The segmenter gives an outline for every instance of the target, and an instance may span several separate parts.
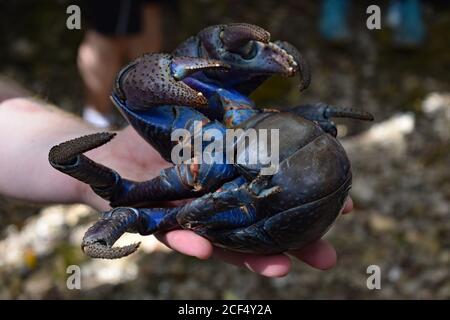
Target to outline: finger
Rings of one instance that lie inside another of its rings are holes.
[[[334,248],[330,243],[322,239],[301,249],[297,250],[290,251],[289,253],[300,260],[313,267],[322,270],[327,270],[331,268],[335,265],[337,260],[337,256],[336,252]]]
[[[289,273],[291,266],[291,259],[287,256],[283,254],[271,255],[261,255],[247,254],[228,251],[218,247],[214,248],[213,257],[234,265],[247,268],[251,271],[267,277],[283,277]]]
[[[172,249],[186,255],[192,256],[196,257],[200,259],[207,259],[211,256],[213,252],[213,248],[211,243],[206,239],[198,235],[191,231],[187,230],[175,230],[165,233],[159,233],[155,234],[158,240],[159,240]]]
[[[352,211],[354,206],[352,198],[349,196],[348,196],[342,212],[342,214],[344,214],[348,213]]]

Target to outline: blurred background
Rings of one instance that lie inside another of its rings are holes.
[[[288,106],[317,101],[367,110],[375,115],[374,123],[339,121],[338,130],[353,165],[354,184],[351,192],[355,205],[354,213],[341,217],[326,236],[337,248],[338,265],[330,271],[317,271],[298,261],[294,263],[293,271],[285,278],[269,279],[217,261],[201,261],[172,252],[152,238],[147,236],[139,253],[118,261],[88,260],[79,247],[83,233],[96,218],[95,211],[83,205],[43,207],[0,197],[0,299],[82,298],[169,299],[209,298],[218,299],[351,299],[450,298],[450,7],[447,1],[326,1],[233,1],[215,0],[136,2],[130,7],[127,1],[99,1],[83,2],[59,0],[0,1],[0,100],[19,95],[33,95],[83,117],[99,127],[120,126],[123,122],[104,100],[117,69],[142,52],[153,51],[170,52],[182,41],[208,25],[235,22],[246,22],[259,25],[270,31],[273,39],[287,40],[297,46],[311,65],[312,83],[308,90],[299,94],[296,80],[276,77],[264,84],[253,96],[259,106]],[[74,263],[82,269],[82,290],[68,290],[66,268]],[[75,3],[81,7],[81,30],[68,30],[66,7]],[[381,30],[368,30],[366,7],[376,3],[381,9]],[[366,268],[373,263],[381,268],[381,290],[368,290]],[[136,10],[126,18],[119,18],[118,11]],[[137,237],[130,235],[124,242]]]

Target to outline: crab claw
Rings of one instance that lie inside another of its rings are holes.
[[[300,77],[300,81],[299,90],[302,91],[309,87],[311,80],[311,75],[309,65],[297,49],[293,45],[288,42],[284,41],[275,41],[274,43],[279,47],[286,52],[289,58],[291,64],[295,67],[298,72]]]
[[[232,70],[241,70],[249,73],[270,75],[273,74],[281,74],[290,76],[296,73],[298,69],[298,65],[293,56],[286,51],[277,44],[270,41],[270,33],[264,29],[255,25],[244,23],[234,23],[230,24],[211,26],[200,31],[198,35],[209,57],[230,63]]]
[[[301,80],[300,90],[306,89],[310,82],[310,75],[308,65],[294,46],[286,42],[279,41],[271,42],[269,32],[258,26],[245,23],[234,23],[211,26],[200,31],[197,36],[198,42],[191,38],[177,50],[178,54],[198,54],[202,56],[222,61],[230,65],[231,69],[228,74],[217,74],[213,72],[208,73],[209,76],[222,82],[231,82],[238,90],[247,94],[252,92],[265,80],[269,77],[276,74],[288,76],[293,76],[299,73]]]
[[[232,52],[240,49],[252,40],[261,42],[268,43],[270,39],[270,33],[258,26],[250,24],[244,23],[234,23],[223,26],[223,30],[220,32],[219,36],[223,43],[225,49]]]
[[[112,259],[118,259],[129,255],[137,250],[140,244],[140,242],[121,247],[113,247],[113,245],[126,231],[135,231],[136,226],[138,223],[139,215],[136,209],[130,208],[123,208],[119,207],[105,213],[102,218],[89,228],[83,238],[81,246],[83,251],[89,256],[93,258]]]
[[[119,98],[127,103],[131,108],[140,109],[144,109],[150,106],[171,104],[176,105],[182,105],[194,107],[203,107],[207,105],[207,100],[202,93],[195,90],[190,87],[181,80],[196,72],[213,69],[223,71],[229,68],[227,64],[217,60],[187,57],[173,57],[168,54],[145,54],[122,69],[117,76],[114,93]]]

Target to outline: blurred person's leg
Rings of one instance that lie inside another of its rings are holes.
[[[78,68],[85,86],[86,104],[83,111],[83,118],[94,126],[104,128],[110,126],[112,119],[112,107],[109,97],[114,80],[117,72],[120,68],[122,63],[124,50],[124,41],[119,39],[105,36],[93,30],[88,30],[82,44],[80,45],[78,53]]]
[[[129,38],[128,57],[131,60],[145,53],[152,52],[157,52],[161,50],[162,42],[161,7],[159,1],[145,1],[141,14],[141,31],[140,33]]]
[[[421,4],[419,0],[392,0],[389,7],[388,21],[390,25],[394,30],[394,41],[395,45],[403,47],[414,47],[419,45],[425,40],[425,26],[423,21]]]
[[[86,89],[86,104],[83,111],[83,119],[97,127],[105,128],[115,124],[113,109],[109,96],[117,73],[123,65],[133,58],[145,52],[155,51],[159,50],[161,41],[159,7],[158,3],[149,3],[143,0],[110,0],[108,1],[89,1],[90,25],[91,29],[87,31],[83,42],[80,46],[78,54],[78,67]]]
[[[321,8],[321,12],[319,22],[319,30],[323,38],[329,41],[337,42],[341,42],[349,40],[351,34],[348,23],[348,20],[351,7],[351,0],[322,0]]]

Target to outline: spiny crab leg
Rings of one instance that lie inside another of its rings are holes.
[[[134,231],[133,229],[137,224],[139,216],[137,210],[130,208],[125,208],[119,207],[103,214],[103,217],[90,227],[83,238],[81,246],[83,251],[89,256],[93,258],[112,259],[118,259],[130,255],[138,249],[140,242],[120,247],[113,247],[114,243],[127,231]]]
[[[224,71],[229,69],[228,65],[218,60],[188,57],[174,57],[168,54],[158,54],[157,53],[144,55],[122,69],[116,80],[115,93],[119,98],[127,102],[128,106],[139,109],[146,109],[152,106],[172,104],[196,107],[203,107],[207,106],[207,100],[202,93],[195,90],[190,87],[181,80],[196,72],[214,69],[215,70]]]

